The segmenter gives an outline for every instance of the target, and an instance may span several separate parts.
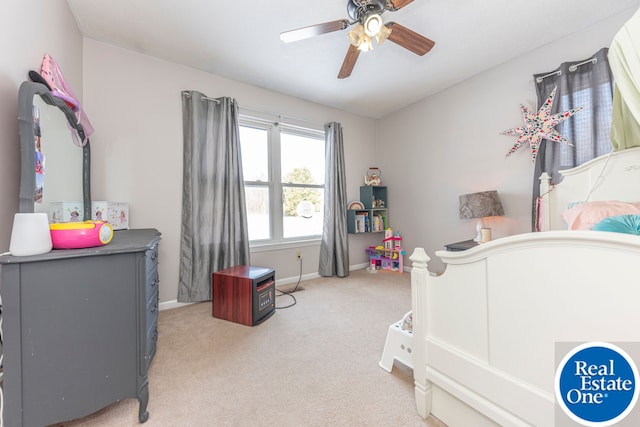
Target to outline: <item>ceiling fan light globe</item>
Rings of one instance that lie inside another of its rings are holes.
[[[352,31],[348,33],[348,37],[351,44],[352,45],[356,47],[358,47],[360,42],[360,37]]]
[[[368,36],[373,37],[377,35],[384,26],[382,19],[380,15],[376,13],[367,16],[364,21],[364,31]]]
[[[365,52],[369,51],[373,49],[372,40],[368,35],[364,35],[361,40],[359,45],[357,46],[360,51]]]
[[[350,42],[353,46],[358,47],[361,45],[362,41],[365,36],[363,26],[360,24],[358,24],[348,34],[348,37]]]
[[[380,44],[386,40],[389,36],[391,34],[392,30],[387,27],[388,26],[383,25],[380,30],[378,34],[375,37],[378,43],[379,44]]]

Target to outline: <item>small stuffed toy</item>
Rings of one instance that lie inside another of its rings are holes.
[[[403,316],[402,326],[402,330],[412,331],[412,311],[406,313],[404,317]]]

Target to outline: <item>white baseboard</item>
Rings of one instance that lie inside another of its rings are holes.
[[[300,276],[285,278],[276,280],[276,287],[281,290],[287,291],[288,292],[293,290],[298,283],[298,281],[302,282],[302,281],[314,279],[320,277],[318,273],[316,272]]]
[[[294,289],[299,280],[301,281],[309,280],[321,277],[317,272],[299,276],[277,279],[277,287],[285,291],[290,291]],[[159,311],[187,306],[195,303],[183,303],[176,300],[169,300],[171,301],[159,302]],[[363,264],[353,265],[348,269],[352,271],[365,268],[369,265],[366,263]]]
[[[195,303],[191,302],[183,303],[184,302],[179,302],[176,300],[170,300],[172,301],[160,302],[159,305],[159,309],[160,311],[170,309],[182,307],[190,305]]]
[[[350,266],[349,270],[352,271],[358,270],[360,269],[364,269],[368,267],[370,265],[367,263],[361,263],[363,264],[354,265]]]

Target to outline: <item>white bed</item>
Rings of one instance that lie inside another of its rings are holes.
[[[640,201],[640,147],[613,153],[563,173],[564,181],[548,192],[548,182],[542,182],[544,227],[546,231],[512,236],[495,240],[463,252],[438,251],[435,255],[447,266],[445,272],[438,276],[428,273],[428,255],[419,247],[412,255],[413,361],[417,410],[425,418],[431,413],[451,426],[514,425],[554,426],[554,407],[555,343],[560,342],[640,342],[640,236],[610,232],[565,230],[561,215],[568,203],[592,200]]]

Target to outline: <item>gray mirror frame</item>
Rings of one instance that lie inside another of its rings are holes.
[[[60,98],[52,95],[48,88],[42,84],[24,80],[19,89],[18,102],[18,112],[21,158],[21,164],[19,198],[19,213],[34,213],[35,187],[35,172],[34,168],[35,150],[35,139],[33,117],[33,102],[34,96],[39,95],[46,104],[59,108],[66,117],[70,126],[77,131],[81,140],[85,140],[85,132],[71,108]],[[86,144],[83,148],[82,173],[83,199],[84,208],[82,221],[91,219],[90,170],[90,143],[88,137]]]

